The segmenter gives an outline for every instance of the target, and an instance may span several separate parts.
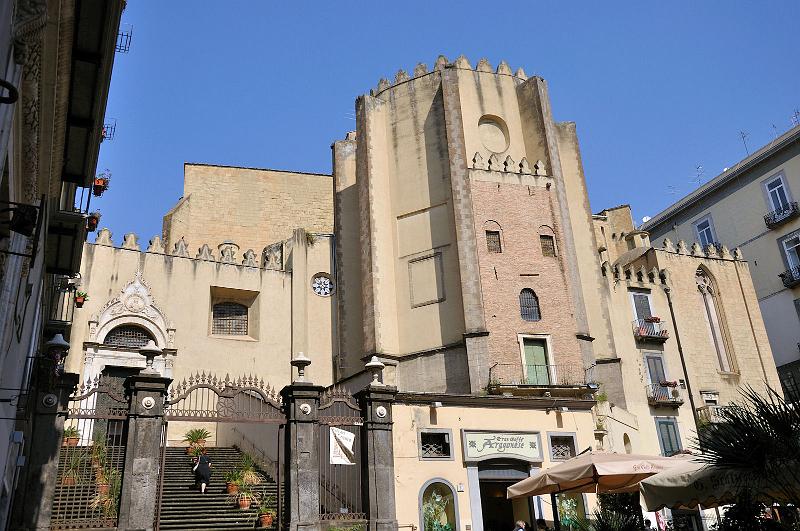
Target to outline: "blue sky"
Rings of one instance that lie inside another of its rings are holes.
[[[637,218],[654,214],[697,186],[695,168],[702,164],[706,181],[746,155],[738,131],[747,131],[750,150],[766,143],[790,127],[793,112],[800,107],[800,71],[799,64],[800,1],[572,2],[566,1],[484,2],[405,1],[387,5],[383,2],[163,1],[139,0],[129,2],[122,21],[134,28],[130,53],[117,54],[106,116],[117,120],[116,138],[102,144],[99,166],[113,172],[110,191],[93,203],[103,214],[102,225],[111,229],[118,244],[126,232],[137,232],[143,245],[161,230],[162,215],[182,196],[183,161],[330,173],[330,144],[356,126],[352,118],[355,98],[401,68],[410,71],[418,61],[431,65],[440,53],[453,60],[462,53],[474,64],[483,56],[496,66],[501,59],[547,79],[556,120],[576,121],[593,211],[630,202]]]

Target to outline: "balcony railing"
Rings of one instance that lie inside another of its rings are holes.
[[[665,327],[662,322],[653,318],[643,319],[634,320],[632,324],[633,332],[636,339],[642,341],[648,341],[663,342],[667,340],[669,336],[668,330]]]
[[[790,269],[779,275],[785,287],[790,288],[797,286],[800,282],[800,266],[797,266]]]
[[[764,220],[767,227],[772,228],[776,227],[800,215],[800,209],[797,202],[791,202],[786,207],[772,211],[764,215]]]
[[[47,309],[48,325],[57,328],[64,328],[68,326],[72,323],[74,310],[74,299],[77,286],[71,278],[61,275],[48,275],[46,286],[47,300]]]
[[[592,379],[589,371],[583,369],[580,363],[570,364],[542,365],[504,364],[498,363],[489,368],[489,387],[504,386],[549,387],[573,387],[584,386]]]
[[[707,422],[712,423],[724,420],[722,413],[729,406],[709,405],[697,408],[698,418],[701,422]]]
[[[649,405],[657,406],[674,407],[676,408],[683,404],[684,401],[682,389],[676,385],[672,385],[668,382],[661,383],[649,384],[645,386]]]

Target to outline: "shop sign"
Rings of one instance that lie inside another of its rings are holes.
[[[516,458],[534,462],[542,461],[540,434],[535,432],[514,432],[462,431],[465,461],[478,461],[490,458]]]

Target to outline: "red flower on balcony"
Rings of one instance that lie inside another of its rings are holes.
[[[660,387],[664,387],[675,388],[679,385],[677,381],[664,381],[660,382]]]
[[[648,323],[660,323],[661,321],[660,317],[654,316],[650,316],[652,317],[645,318],[644,321]]]

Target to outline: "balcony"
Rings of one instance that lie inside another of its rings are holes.
[[[74,298],[77,288],[76,279],[61,275],[51,275],[47,276],[45,284],[45,298],[47,320],[45,325],[48,330],[49,335],[57,333],[64,333],[71,324],[73,319],[74,305]]]
[[[678,409],[684,402],[682,389],[673,382],[663,382],[661,383],[649,384],[645,386],[649,405],[657,407],[670,407]]]
[[[709,405],[697,408],[698,420],[705,423],[714,423],[723,421],[724,419],[722,412],[730,406]]]
[[[794,218],[798,217],[800,214],[800,209],[797,202],[790,202],[787,207],[769,212],[764,216],[764,220],[767,227],[771,229],[779,226]]]
[[[496,363],[489,368],[489,384],[486,390],[492,394],[499,394],[523,392],[519,394],[537,394],[535,390],[545,390],[553,396],[572,396],[577,388],[585,395],[588,383],[592,381],[591,370],[584,370],[579,361],[573,364],[525,365],[520,363],[512,364]]]
[[[792,288],[800,284],[800,266],[796,266],[788,270],[783,273],[778,275],[782,280],[783,283],[786,288]]]
[[[660,319],[656,317],[634,320],[632,323],[633,333],[636,341],[658,342],[662,343],[668,339],[669,335],[668,331],[660,320]]]

